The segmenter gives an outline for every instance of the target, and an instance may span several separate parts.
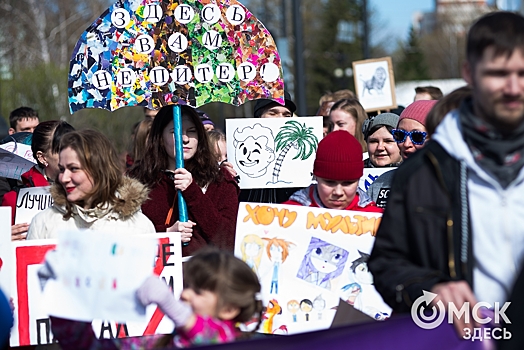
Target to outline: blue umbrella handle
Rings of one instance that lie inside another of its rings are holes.
[[[176,168],[184,168],[184,154],[183,150],[182,129],[181,107],[179,105],[175,105],[173,109],[174,135],[175,156],[175,160]],[[187,222],[188,220],[187,206],[185,201],[182,195],[182,191],[177,191],[178,200],[179,216],[179,222]],[[186,242],[182,244],[186,246],[190,243]]]

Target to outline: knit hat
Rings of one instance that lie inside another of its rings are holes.
[[[268,99],[260,99],[256,101],[254,109],[254,117],[258,118],[261,117],[263,109],[268,105],[272,103],[274,103],[279,104],[276,101]],[[284,91],[285,108],[286,107],[293,114],[296,110],[296,106],[292,100],[290,94],[286,91]]]
[[[198,110],[196,110],[198,114],[203,125],[209,124],[214,126],[214,124],[212,120],[209,117],[204,111],[200,110],[196,109]]]
[[[384,126],[391,126],[392,128],[396,128],[398,124],[399,118],[398,114],[390,113],[383,113],[369,119],[365,120],[362,126],[362,131],[364,135],[365,141],[370,136],[369,133],[374,127],[379,125]]]
[[[314,164],[313,174],[318,177],[331,180],[340,181],[348,181],[357,180],[363,176],[363,172],[364,164],[362,158],[362,147],[355,137],[348,132],[343,130],[339,130],[330,133],[320,141],[318,147]]]
[[[438,101],[436,100],[419,100],[412,103],[407,107],[404,110],[400,115],[399,122],[404,119],[411,119],[419,122],[425,126],[426,118],[429,112]]]

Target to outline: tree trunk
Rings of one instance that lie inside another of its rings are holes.
[[[294,145],[298,142],[294,141],[290,143],[289,142],[286,146],[280,153],[276,161],[273,173],[273,180],[272,178],[273,183],[274,183],[278,182],[278,178],[282,164],[283,161],[286,155],[290,148],[294,146]]]

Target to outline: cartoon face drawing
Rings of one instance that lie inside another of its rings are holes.
[[[302,312],[307,313],[311,312],[313,308],[313,304],[309,299],[305,299],[300,302],[300,308]]]
[[[313,302],[313,309],[314,309],[319,312],[320,312],[325,309],[326,305],[326,301],[323,299],[322,295],[320,295],[316,297]]]
[[[252,257],[256,257],[261,252],[261,248],[258,244],[254,243],[246,243],[245,248],[245,252],[247,256]]]
[[[297,274],[297,277],[321,287],[328,289],[331,289],[331,280],[336,278],[341,275],[348,258],[349,254],[346,250],[315,237],[312,237],[310,243]]]
[[[299,308],[300,308],[299,303],[297,300],[290,300],[287,304],[287,308],[290,313],[295,314],[298,312]]]
[[[270,250],[270,257],[271,261],[276,262],[282,262],[282,257],[283,249],[281,246],[277,245],[271,245]]]
[[[265,175],[270,164],[275,160],[274,141],[273,135],[271,129],[264,127],[259,124],[255,124],[254,128],[246,127],[241,131],[235,130],[234,134],[235,158],[237,165],[241,171],[251,178],[256,178]]]
[[[312,252],[311,257],[311,262],[318,272],[329,273],[334,272],[337,268],[339,263],[342,258],[342,253],[339,248],[332,245],[330,245],[323,247],[318,247]]]
[[[373,277],[368,268],[367,263],[369,258],[369,254],[363,253],[359,251],[360,257],[352,262],[351,269],[353,271],[356,281],[361,284],[373,284]]]

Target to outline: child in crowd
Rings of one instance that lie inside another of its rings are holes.
[[[364,164],[362,158],[362,148],[358,140],[345,130],[338,130],[330,133],[319,142],[313,172],[318,182],[305,189],[295,192],[285,204],[319,207],[333,209],[372,212],[382,212],[368,196],[358,187],[359,181],[363,174]]]
[[[63,349],[139,349],[161,348],[174,346],[185,347],[197,345],[230,342],[242,335],[236,325],[250,321],[255,317],[258,321],[257,330],[262,320],[263,305],[260,296],[261,287],[256,275],[247,264],[227,252],[207,248],[200,251],[184,264],[184,288],[179,301],[173,297],[173,293],[165,283],[157,277],[149,277],[137,291],[137,298],[144,305],[157,304],[167,317],[173,320],[176,328],[173,334],[130,338],[106,339],[96,339],[90,323],[80,322],[51,317],[52,331]]]

